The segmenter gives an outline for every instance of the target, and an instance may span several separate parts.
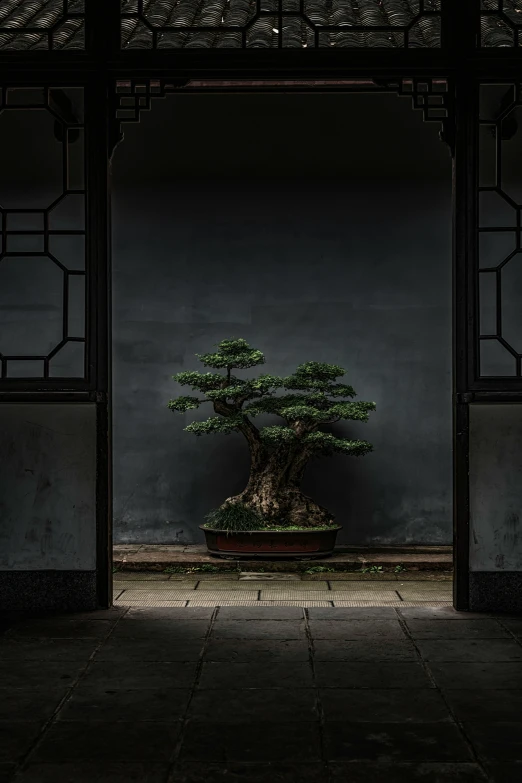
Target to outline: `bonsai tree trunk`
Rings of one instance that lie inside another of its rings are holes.
[[[246,488],[239,494],[228,498],[224,503],[229,504],[240,503],[252,510],[274,525],[282,524],[286,526],[313,527],[328,525],[334,522],[331,513],[301,492],[300,485],[303,474],[310,455],[301,447],[298,451],[288,446],[284,449],[279,449],[263,459],[252,459],[250,475]]]
[[[234,530],[252,530],[274,526],[300,528],[332,527],[334,522],[332,514],[301,492],[300,485],[308,458],[339,453],[361,456],[372,450],[372,445],[366,441],[346,439],[321,430],[322,426],[334,424],[342,420],[367,422],[369,411],[375,410],[375,402],[351,402],[356,393],[350,385],[337,382],[345,373],[342,367],[321,362],[303,362],[292,375],[282,377],[264,373],[258,377],[245,380],[232,375],[232,369],[247,369],[265,363],[262,352],[254,349],[243,339],[232,338],[219,342],[217,353],[195,354],[204,365],[227,373],[187,371],[177,373],[173,378],[182,385],[190,386],[205,397],[183,395],[168,402],[169,409],[183,413],[197,408],[203,403],[211,402],[217,415],[206,420],[191,422],[184,430],[197,434],[241,432],[249,444],[251,460],[249,481],[243,492],[226,500],[219,508],[212,511],[206,518],[219,529]],[[264,426],[259,430],[249,418],[264,414],[276,415],[285,421],[285,425]],[[283,395],[275,396],[278,389],[284,389]]]

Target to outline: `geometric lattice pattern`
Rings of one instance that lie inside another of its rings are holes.
[[[84,24],[85,0],[0,0],[0,49],[15,50],[34,50],[85,49]]]
[[[522,295],[522,259],[521,236],[522,188],[522,93],[520,84],[482,84],[480,94],[479,142],[479,203],[477,233],[479,262],[478,268],[480,325],[479,330],[480,356],[480,377],[520,377],[522,353],[522,319],[520,315],[520,303]]]
[[[324,0],[219,0],[215,2],[195,0],[122,0],[122,49],[223,48],[317,48],[321,47],[374,48],[432,48],[441,46],[440,21],[441,0],[345,0],[341,2],[328,2]]]
[[[481,0],[480,31],[480,46],[485,47],[517,47],[521,45],[522,37],[522,0]]]
[[[424,122],[433,121],[441,123],[441,139],[448,143],[451,149],[453,145],[453,121],[449,109],[450,95],[447,81],[443,79],[424,79],[414,78],[385,82],[381,82],[387,89],[397,92],[398,95],[411,97],[413,109],[422,109]]]
[[[83,88],[0,88],[0,132],[2,137],[0,191],[0,357],[1,379],[22,378],[44,379],[85,377],[85,325],[86,275],[85,252],[85,166],[83,138]],[[21,188],[13,190],[12,185],[18,185],[21,178]]]

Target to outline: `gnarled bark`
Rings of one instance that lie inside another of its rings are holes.
[[[300,491],[300,484],[310,455],[300,438],[306,431],[314,429],[297,422],[294,428],[299,440],[289,444],[283,444],[271,452],[262,442],[259,431],[246,416],[244,422],[239,428],[248,442],[251,459],[250,477],[246,487],[241,493],[226,500],[224,504],[235,504],[240,503],[256,512],[268,523],[306,527],[314,527],[328,525],[334,522],[331,513]],[[215,412],[225,416],[236,414],[240,407],[221,401],[214,401]]]
[[[302,447],[298,451],[294,445],[284,450],[278,449],[267,457],[265,462],[259,467],[252,463],[249,480],[246,487],[241,493],[226,500],[226,504],[240,503],[251,509],[260,515],[269,523],[276,525],[293,525],[303,527],[314,527],[328,525],[334,522],[332,514],[300,491],[300,484],[309,456]]]

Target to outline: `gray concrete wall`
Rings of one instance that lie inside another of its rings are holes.
[[[25,404],[1,403],[0,411],[0,571],[61,570],[94,570],[96,566],[95,473],[95,406],[90,404]]]
[[[489,405],[470,405],[470,570],[474,572],[499,572],[522,571],[522,406],[513,404]]]
[[[338,424],[336,434],[370,439],[376,451],[363,459],[336,457],[310,463],[302,488],[333,512],[344,528],[340,542],[354,544],[451,543],[451,283],[450,156],[437,137],[438,125],[424,123],[409,101],[393,96],[223,96],[171,96],[142,115],[141,125],[125,126],[125,141],[116,151],[113,163],[114,440],[115,542],[189,543],[202,540],[198,527],[207,512],[243,487],[248,475],[248,453],[240,435],[196,437],[182,430],[194,416],[169,413],[165,405],[170,398],[190,391],[175,385],[170,376],[180,370],[203,368],[193,354],[209,351],[222,338],[242,336],[266,354],[265,372],[290,373],[300,361],[321,360],[343,365],[361,400],[375,400],[378,409],[368,425]]]

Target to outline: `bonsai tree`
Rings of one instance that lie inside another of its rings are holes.
[[[281,527],[315,528],[335,525],[332,514],[301,492],[300,485],[306,466],[310,459],[338,453],[361,457],[373,449],[367,441],[338,438],[320,428],[342,420],[366,422],[370,411],[375,410],[375,403],[347,401],[357,395],[352,387],[335,381],[345,374],[343,367],[312,361],[299,365],[294,374],[285,377],[263,374],[254,379],[243,379],[232,374],[234,370],[242,370],[263,364],[265,359],[261,351],[253,349],[244,339],[227,339],[219,342],[217,352],[197,356],[203,365],[224,372],[183,371],[171,377],[182,385],[189,386],[204,396],[181,396],[167,403],[170,410],[184,413],[207,402],[211,403],[217,416],[189,424],[184,430],[200,436],[205,434],[239,432],[246,438],[250,452],[250,477],[244,490],[238,495],[227,498],[221,506],[207,515],[207,526],[224,530],[248,530]],[[276,424],[258,429],[251,419],[262,414],[273,414],[284,420],[284,424]],[[275,392],[280,389],[286,392],[277,396]]]

